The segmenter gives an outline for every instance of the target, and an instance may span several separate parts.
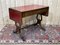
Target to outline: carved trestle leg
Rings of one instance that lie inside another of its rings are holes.
[[[39,24],[41,30],[42,29],[44,31],[46,30],[42,27],[41,23],[42,19],[42,15],[40,15],[40,19],[38,19],[38,15],[37,13],[36,20],[37,18],[37,23],[33,25],[35,25]]]
[[[26,40],[24,36],[22,34],[21,29],[22,31],[21,24],[22,23],[19,23],[15,22],[16,30],[12,32],[14,33],[18,33],[19,34],[21,39],[24,41]]]
[[[12,32],[17,33],[21,33],[21,24],[16,22],[15,21],[16,30]]]

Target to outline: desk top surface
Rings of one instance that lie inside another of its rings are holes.
[[[37,5],[23,5],[25,6],[13,7],[12,9],[22,12],[33,10],[44,8],[48,7],[49,6]]]

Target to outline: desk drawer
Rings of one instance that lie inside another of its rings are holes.
[[[45,16],[47,16],[48,14],[48,7],[46,8],[34,10],[23,12],[23,17],[32,15],[37,14],[41,14]],[[46,14],[47,12],[47,15]]]

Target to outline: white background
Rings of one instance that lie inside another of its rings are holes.
[[[44,17],[42,23],[45,24],[60,25],[60,0],[0,0],[0,25],[13,24],[14,22],[13,21],[9,19],[9,12],[8,8],[11,7],[15,7],[25,5],[37,4],[40,5],[48,5],[49,7],[49,16],[48,17],[42,16]],[[35,16],[30,16],[32,17],[27,17],[23,19],[23,23],[25,24],[27,22],[31,21],[33,23],[32,19],[33,20],[35,19],[31,18]],[[28,18],[30,18],[30,20],[25,20]],[[13,22],[13,23],[12,24],[12,22]],[[29,24],[29,23],[28,22],[28,24]]]

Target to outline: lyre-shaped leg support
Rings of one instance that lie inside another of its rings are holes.
[[[41,16],[40,14],[41,18],[39,19],[38,20],[38,15],[37,13],[36,20],[37,18],[37,23],[33,25],[35,25],[39,24],[41,29],[44,31],[46,30],[42,27],[41,23],[42,19],[42,14]]]
[[[25,37],[23,36],[21,31],[22,29],[21,28],[21,24],[16,22],[15,21],[16,30],[12,32],[14,33],[18,33],[20,36],[20,38],[24,41],[25,41]]]

